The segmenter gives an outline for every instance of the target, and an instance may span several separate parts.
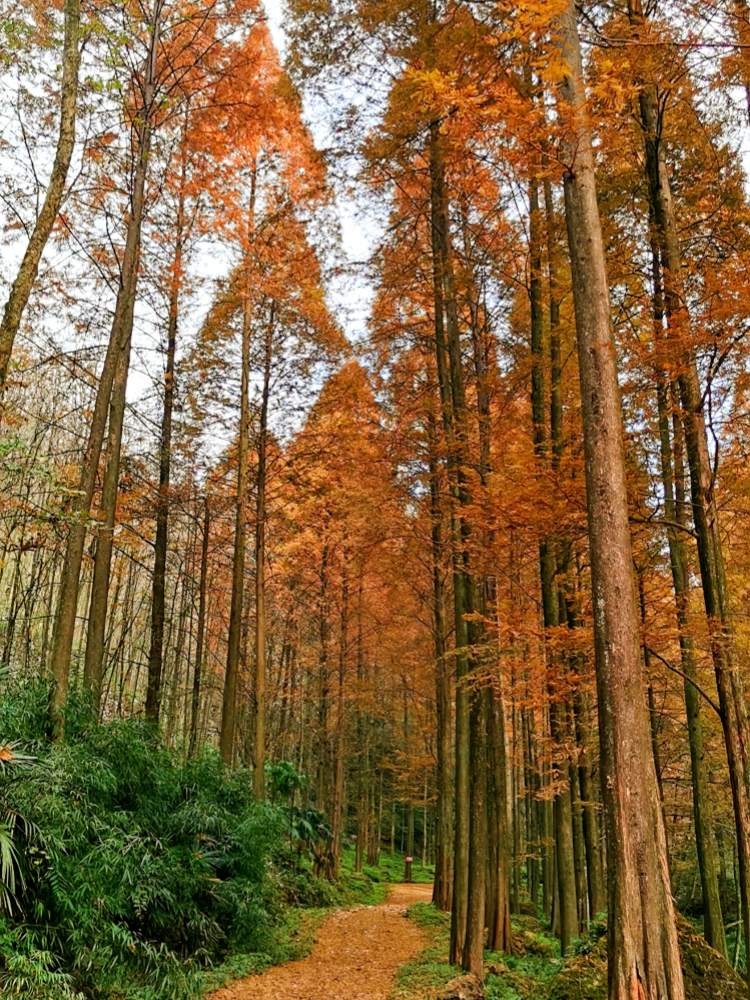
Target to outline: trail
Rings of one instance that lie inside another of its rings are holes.
[[[392,887],[386,902],[378,905],[337,911],[327,918],[318,931],[313,951],[305,958],[272,968],[260,975],[241,980],[211,995],[210,1000],[386,1000],[392,990],[397,969],[416,955],[424,945],[425,939],[421,930],[406,918],[406,908],[416,902],[428,902],[431,897],[431,886],[422,884],[400,884]]]

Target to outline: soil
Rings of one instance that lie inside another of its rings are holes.
[[[320,926],[312,952],[305,958],[269,969],[262,974],[239,981],[212,994],[209,1000],[387,1000],[393,988],[396,971],[422,950],[426,943],[423,932],[405,916],[407,908],[415,902],[430,902],[432,886],[421,884],[400,884],[392,887],[386,902],[379,905],[336,911]]]

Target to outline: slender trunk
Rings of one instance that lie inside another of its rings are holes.
[[[560,90],[560,109],[567,135],[561,152],[565,163],[564,191],[577,337],[582,403],[600,738],[609,859],[609,1000],[685,1000],[667,858],[665,834],[652,755],[649,751],[649,730],[638,639],[639,625],[628,518],[623,427],[603,242],[596,193],[593,151],[588,121],[575,7],[571,2],[557,20],[558,43],[564,67]]]
[[[689,628],[688,613],[690,588],[688,555],[684,539],[685,518],[684,495],[684,471],[680,438],[680,417],[675,413],[675,443],[673,448],[670,432],[670,406],[668,385],[661,372],[657,384],[657,402],[662,480],[665,518],[668,523],[667,536],[679,634],[681,666],[684,677],[684,690],[690,754],[696,851],[701,881],[704,916],[704,934],[711,945],[726,955],[726,942],[719,886],[717,846],[709,788],[709,775],[704,746],[704,731],[699,694],[696,689],[697,668],[694,644]],[[658,248],[654,246],[652,250],[654,281],[655,331],[660,337],[663,333],[663,308]]]
[[[638,96],[645,151],[645,167],[651,219],[662,267],[661,278],[667,329],[667,345],[674,356],[670,361],[679,367],[677,379],[686,453],[690,477],[693,521],[696,535],[701,579],[729,769],[737,837],[741,904],[746,950],[750,954],[750,755],[750,731],[742,675],[735,663],[718,515],[713,488],[713,476],[708,449],[703,399],[693,350],[690,346],[690,320],[683,288],[681,251],[661,128],[656,86],[642,85]],[[643,12],[637,0],[628,5],[631,24],[637,29],[645,25]],[[722,938],[720,915],[715,908],[716,900],[711,887],[713,931],[720,946]],[[678,603],[687,596],[678,594],[680,583],[675,585]]]
[[[103,519],[96,527],[96,550],[89,608],[84,666],[84,682],[97,718],[101,711],[101,704],[105,633],[119,480],[121,450],[126,402],[126,396],[133,323],[133,312],[131,307],[126,321],[129,331],[126,344],[113,383],[110,405],[106,452],[107,460],[102,491],[101,504]]]
[[[325,543],[322,550],[319,576],[320,584],[318,607],[319,621],[319,639],[320,643],[318,709],[318,733],[316,758],[317,768],[317,806],[320,811],[326,812],[330,805],[329,787],[331,762],[330,757],[329,728],[329,700],[330,696],[329,653],[328,595],[329,585],[329,566],[330,556],[329,545]]]
[[[62,56],[62,73],[60,103],[60,119],[56,152],[43,204],[35,222],[23,257],[11,287],[0,324],[0,401],[5,388],[14,341],[37,276],[41,258],[53,228],[63,200],[65,185],[75,143],[76,117],[80,61],[80,0],[64,0],[64,34]]]
[[[237,708],[237,690],[242,646],[246,541],[246,523],[248,484],[250,409],[249,404],[249,382],[252,305],[246,275],[242,306],[240,408],[237,454],[237,484],[231,597],[226,666],[223,693],[220,735],[220,750],[223,761],[229,766],[233,763]],[[252,236],[255,199],[256,174],[254,170],[251,179],[248,243]]]
[[[579,690],[576,694],[575,713],[575,733],[579,751],[578,775],[582,813],[589,900],[589,914],[592,919],[605,912],[606,906],[606,891],[601,861],[600,834],[598,808],[598,803],[591,771],[591,739],[588,701]]]
[[[484,788],[473,786],[471,812],[470,892],[481,901],[468,906],[474,925],[470,938],[474,954],[466,954],[465,966],[480,972],[485,924],[488,930],[488,943],[496,950],[510,950],[512,943],[510,931],[509,852],[507,813],[507,796],[503,690],[500,680],[502,668],[490,652],[492,639],[483,625],[477,639],[487,652],[474,658],[484,669],[479,697],[474,699],[472,710],[475,716],[472,727],[472,781],[484,782]],[[492,337],[477,275],[473,275],[469,306],[476,392],[477,427],[479,446],[479,477],[482,488],[488,490],[492,464],[491,391]],[[497,585],[494,573],[484,570],[477,588],[477,609],[483,621],[498,617]],[[468,214],[464,211],[464,254],[467,261],[472,260],[472,249],[469,237]],[[487,530],[481,543],[482,549],[492,553],[495,545],[494,531]],[[485,868],[482,874],[475,871],[480,864]]]
[[[255,653],[254,726],[255,751],[254,756],[254,793],[257,800],[262,800],[265,796],[266,722],[266,631],[265,574],[266,499],[268,416],[274,325],[274,304],[271,302],[269,319],[264,346],[263,375],[259,423],[255,545],[256,591]]]
[[[185,196],[187,177],[187,149],[186,136],[189,111],[186,107],[186,115],[183,129],[181,173],[176,217],[175,246],[171,270],[163,404],[159,446],[159,480],[156,511],[156,523],[152,588],[148,675],[145,709],[145,718],[155,724],[159,723],[163,661],[166,582],[166,568],[168,545],[172,428],[175,381],[175,365],[180,296],[183,270],[183,247],[185,224]]]
[[[344,545],[342,575],[341,614],[336,699],[336,728],[334,748],[334,783],[332,816],[333,852],[330,878],[334,881],[338,876],[338,872],[344,833],[345,810],[344,806],[345,786],[345,691],[346,670],[348,660],[349,600],[348,552]]]
[[[464,418],[463,383],[457,339],[457,317],[449,252],[448,216],[439,124],[434,121],[430,128],[431,220],[435,339],[436,360],[444,427],[448,451],[448,476],[452,498],[451,529],[456,660],[455,737],[454,857],[450,956],[453,963],[462,962],[468,915],[469,850],[469,776],[470,754],[469,729],[469,698],[465,679],[469,669],[466,651],[469,640],[465,614],[471,606],[465,551],[466,529],[460,510],[467,498],[465,489],[460,482],[462,462],[459,452],[464,437],[459,427]],[[446,317],[450,309],[449,336],[446,338]]]
[[[452,835],[453,817],[452,772],[450,760],[451,746],[450,668],[446,658],[444,610],[444,590],[442,570],[443,548],[443,516],[440,500],[440,488],[437,458],[437,428],[433,413],[428,413],[428,435],[430,491],[433,636],[435,659],[436,719],[436,783],[437,787],[436,820],[436,859],[433,901],[439,909],[449,911],[451,907],[452,885]]]
[[[156,90],[156,65],[163,0],[157,0],[150,29],[150,47],[146,62],[142,89],[143,103],[137,122],[136,157],[126,241],[120,268],[120,279],[111,332],[96,395],[86,446],[81,464],[78,489],[70,507],[70,521],[57,602],[51,664],[53,687],[50,710],[54,731],[58,738],[62,736],[64,727],[63,711],[67,700],[72,648],[75,626],[82,557],[95,487],[113,382],[123,357],[128,349],[139,266],[141,230],[145,201],[145,189],[152,132],[151,118]]]
[[[541,472],[549,463],[549,438],[547,430],[544,367],[544,322],[542,300],[542,274],[540,214],[538,181],[533,177],[529,187],[530,277],[529,286],[532,366],[531,373],[531,402],[534,450]],[[562,767],[558,766],[553,812],[555,835],[557,882],[561,952],[565,954],[579,933],[574,860],[573,821],[570,788],[564,777],[569,769],[566,759]],[[539,541],[539,559],[544,631],[556,628],[560,622],[557,593],[554,545],[550,539],[544,538]],[[551,730],[557,753],[567,757],[566,746],[565,704],[556,687],[556,666],[548,644],[546,649]]]
[[[205,641],[206,601],[207,595],[208,563],[208,554],[210,534],[210,510],[208,492],[206,491],[204,502],[200,565],[198,614],[195,659],[191,703],[189,750],[189,756],[194,757],[196,749],[198,736],[198,724],[202,681]]]

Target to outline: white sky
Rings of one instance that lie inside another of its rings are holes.
[[[349,265],[348,270],[361,271],[357,266],[369,260],[381,234],[375,218],[369,214],[365,215],[345,191],[337,190],[335,198],[342,243],[341,248],[343,260],[336,262]],[[350,340],[355,341],[362,337],[366,329],[373,297],[373,288],[361,274],[329,283],[329,300],[336,317]],[[284,25],[286,14],[284,0],[263,0],[272,36],[283,61],[288,50]],[[305,118],[318,148],[325,147],[329,139],[325,109],[314,104],[309,95],[302,94]]]

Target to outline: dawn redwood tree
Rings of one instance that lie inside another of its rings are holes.
[[[593,600],[599,723],[609,871],[609,1000],[682,1000],[685,996],[667,858],[666,837],[653,760],[639,649],[639,620],[633,571],[626,487],[622,415],[610,314],[609,290],[597,199],[593,154],[575,7],[570,3],[555,24],[562,74],[559,105],[562,114],[565,210],[570,254],[583,413],[586,479]]]

